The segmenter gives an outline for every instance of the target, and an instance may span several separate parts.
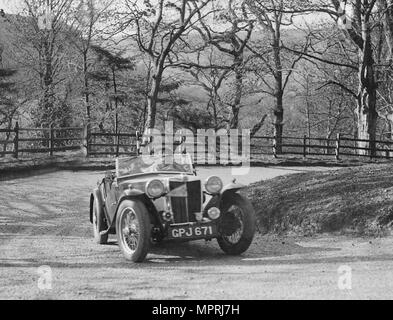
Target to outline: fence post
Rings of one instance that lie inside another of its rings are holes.
[[[307,156],[307,135],[304,135],[303,142],[303,157],[306,158]]]
[[[120,147],[120,131],[116,133],[116,157],[119,157]]]
[[[19,145],[19,124],[20,123],[16,122],[14,130],[15,135],[14,140],[14,158],[18,159]]]
[[[272,138],[274,139],[273,142],[273,157],[276,158],[277,158],[277,146],[276,144],[277,140],[275,136]]]
[[[340,152],[341,138],[341,134],[339,133],[337,134],[336,145],[335,153],[336,155],[336,160],[340,160]]]
[[[89,149],[90,131],[90,126],[91,125],[87,124],[83,127],[82,136],[82,150],[85,157],[88,157],[89,155]]]
[[[54,142],[54,128],[53,123],[50,124],[49,133],[49,144],[50,152],[50,156],[53,156]]]
[[[141,154],[141,150],[140,135],[139,131],[136,131],[136,154],[139,156]]]

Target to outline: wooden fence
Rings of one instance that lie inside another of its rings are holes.
[[[83,150],[85,155],[91,157],[120,156],[133,155],[137,153],[137,132],[118,133],[90,132],[87,127],[49,128],[20,128],[17,123],[13,129],[0,129],[0,157],[9,156],[16,158],[24,157],[29,154],[43,153],[50,155],[60,152]],[[376,147],[374,156],[370,156],[370,148],[359,145],[363,142],[369,143],[368,140],[355,139],[339,135],[330,139],[325,138],[295,137],[286,136],[282,138],[282,143],[278,146],[275,137],[263,136],[256,136],[251,138],[250,155],[252,162],[267,156],[279,157],[284,156],[300,156],[304,158],[311,156],[335,158],[337,160],[350,157],[360,157],[393,159],[393,141],[375,141]],[[207,136],[205,140],[195,139],[194,143],[186,141],[182,146],[194,154],[194,158],[198,157],[198,150],[205,149],[205,155],[216,153],[217,158],[221,153],[220,138],[217,138],[213,153]],[[239,137],[239,153],[242,148],[241,142],[243,138]],[[161,135],[162,141],[165,142],[165,135]]]
[[[20,128],[17,122],[15,126],[12,130],[6,129],[0,129],[0,135],[2,132],[5,137],[0,136],[0,144],[1,148],[0,152],[0,156],[11,155],[15,158],[28,154],[46,153],[52,156],[56,152],[61,152],[79,150],[81,149],[81,145],[83,128],[78,127],[56,128],[52,127],[48,128]]]

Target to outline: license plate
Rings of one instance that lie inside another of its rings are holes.
[[[182,239],[209,238],[217,235],[217,230],[216,225],[210,224],[209,225],[187,226],[176,226],[170,227],[168,237],[171,239]]]

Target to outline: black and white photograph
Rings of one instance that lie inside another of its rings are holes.
[[[145,302],[146,315],[155,318],[240,318],[246,314],[242,302],[281,300],[392,300],[393,292],[393,0],[0,0],[0,300],[128,300]]]

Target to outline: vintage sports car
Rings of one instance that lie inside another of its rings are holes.
[[[118,244],[126,259],[135,262],[141,262],[145,259],[151,244],[167,240],[176,241],[186,241],[202,239],[211,240],[216,238],[220,247],[228,255],[238,255],[246,251],[252,242],[255,231],[256,221],[254,210],[249,200],[238,193],[245,186],[234,182],[224,187],[221,179],[216,176],[210,176],[204,183],[198,178],[190,156],[186,154],[138,156],[128,158],[117,158],[116,163],[116,172],[107,173],[104,179],[98,183],[98,187],[92,192],[90,200],[90,220],[93,225],[95,241],[100,244],[106,244],[109,234],[117,234]]]

